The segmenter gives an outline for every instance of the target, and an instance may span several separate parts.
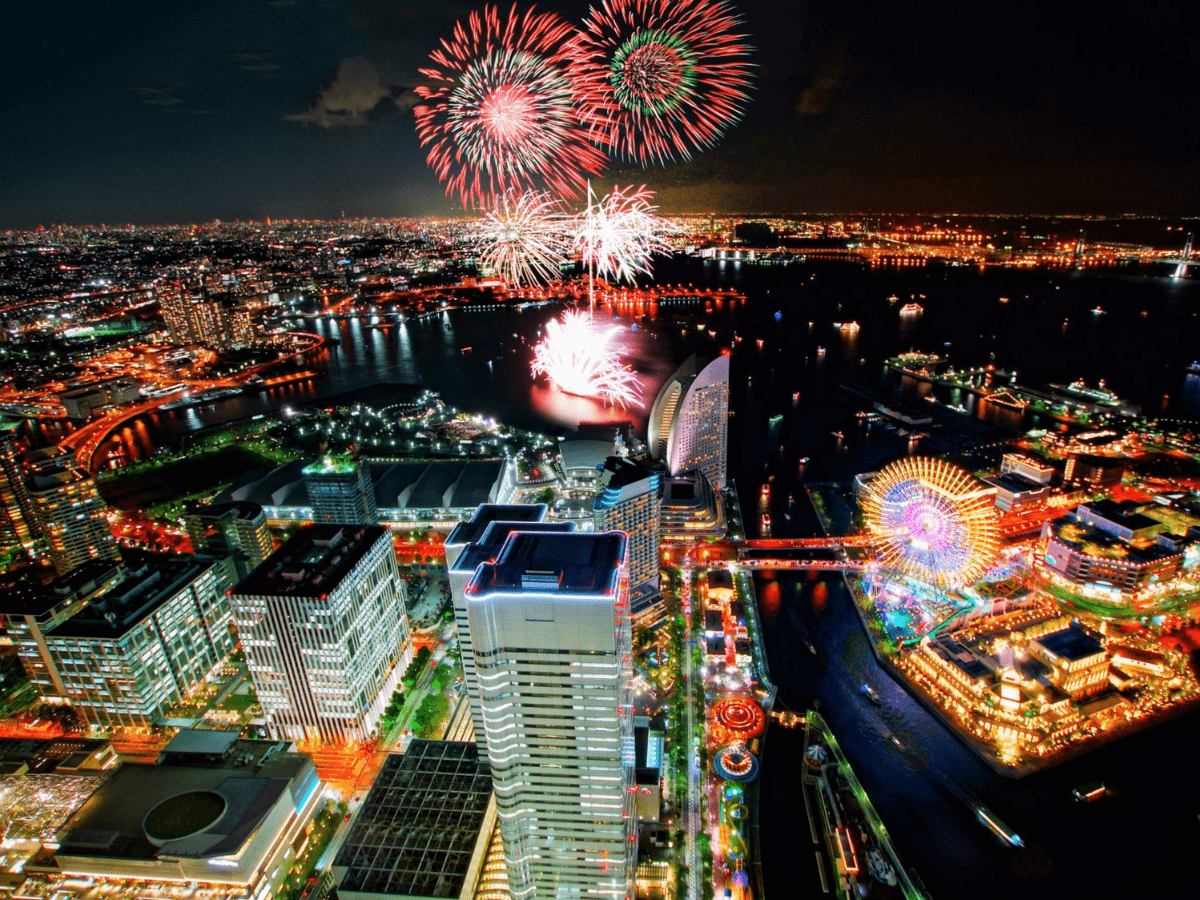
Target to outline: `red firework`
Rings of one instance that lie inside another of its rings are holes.
[[[428,148],[427,160],[445,186],[447,194],[458,194],[466,207],[490,206],[504,193],[542,186],[561,196],[577,197],[588,176],[603,170],[606,155],[590,142],[576,109],[570,57],[566,50],[573,28],[554,13],[519,12],[515,4],[504,17],[497,6],[488,5],[456,23],[451,39],[430,55],[436,66],[419,70],[433,83],[415,88],[421,101],[414,109],[420,143]]]
[[[694,150],[711,146],[742,114],[752,79],[751,49],[738,30],[741,20],[724,0],[604,0],[599,8],[594,7],[571,44],[578,102],[594,141],[616,155],[643,164],[689,158]]]

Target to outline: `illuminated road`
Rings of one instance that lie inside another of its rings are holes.
[[[75,452],[77,464],[86,471],[90,471],[93,458],[97,449],[109,434],[127,420],[158,409],[162,404],[185,394],[185,388],[122,409],[81,427],[66,438],[59,445],[62,449]]]
[[[701,795],[698,745],[694,745],[687,755],[687,794],[684,811],[688,890],[689,900],[700,900],[704,878],[698,843],[696,839],[702,826],[700,803]],[[685,663],[686,703],[688,718],[686,733],[690,741],[697,742],[696,701],[695,686],[699,674],[696,670],[693,651],[695,641],[692,631],[692,569],[685,565],[682,571],[681,596],[685,624],[683,650]]]

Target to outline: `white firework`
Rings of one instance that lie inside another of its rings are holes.
[[[651,274],[651,258],[656,253],[670,253],[670,248],[663,237],[672,230],[670,224],[656,214],[657,208],[652,202],[654,194],[643,186],[635,189],[614,186],[613,191],[602,199],[596,198],[589,184],[587,208],[576,217],[574,248],[581,254],[583,264],[589,274],[632,282],[637,274]]]
[[[595,328],[590,315],[581,311],[569,310],[559,319],[547,323],[545,337],[535,348],[532,369],[534,376],[544,375],[566,393],[601,399],[605,402],[625,408],[639,401],[640,387],[635,372],[622,362],[619,353],[609,345],[620,331],[619,327]]]
[[[510,192],[500,195],[494,208],[485,213],[482,226],[484,243],[481,254],[484,264],[502,275],[508,282],[518,285],[552,281],[561,275],[561,265],[565,260],[569,244],[568,219],[561,213],[559,201],[542,192],[527,191],[519,195]]]

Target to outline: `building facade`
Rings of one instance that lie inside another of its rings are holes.
[[[67,689],[60,676],[46,640],[46,634],[84,608],[87,603],[111,588],[125,577],[126,568],[118,562],[97,560],[82,565],[68,576],[44,585],[32,579],[24,579],[10,588],[0,613],[0,622],[11,639],[26,672],[39,696],[46,701],[64,701],[67,697]]]
[[[511,897],[519,899],[572,897],[620,900],[632,895],[637,848],[630,682],[631,637],[625,562],[627,538],[619,533],[538,534],[517,532],[510,535],[496,560],[479,566],[465,593]]]
[[[243,578],[273,552],[273,544],[265,512],[259,504],[244,501],[213,504],[183,516],[184,526],[195,553],[213,556],[230,556],[234,558],[239,578]]]
[[[174,343],[185,345],[200,344],[215,346],[252,343],[258,335],[249,311],[242,304],[236,295],[224,292],[209,294],[206,288],[193,289],[180,283],[172,283],[159,290],[160,312]]]
[[[487,739],[480,698],[478,675],[476,669],[465,592],[478,567],[496,557],[510,534],[516,531],[557,532],[573,532],[576,526],[570,522],[545,523],[546,505],[506,505],[488,504],[479,507],[472,519],[457,526],[445,540],[444,550],[464,678],[464,690],[470,707],[475,741],[481,758],[487,759]]]
[[[305,486],[314,522],[318,524],[377,524],[379,520],[374,490],[368,473],[358,461],[343,457],[323,457],[303,469]]]
[[[38,521],[39,529],[48,547],[49,554],[58,575],[65,575],[84,563],[96,559],[119,559],[117,544],[106,517],[107,506],[101,498],[91,477],[74,466],[65,455],[42,459],[29,473],[26,488]]]
[[[1,430],[0,435],[0,538],[11,539],[29,550],[40,533],[35,510],[24,481],[24,470],[21,460],[28,447],[28,442],[14,430]]]
[[[1109,500],[1081,505],[1067,515],[1045,523],[1042,528],[1043,545],[1039,560],[1046,571],[1108,599],[1127,598],[1176,578],[1182,569],[1187,543],[1186,539],[1163,533],[1163,523],[1143,514],[1125,509]]]
[[[65,410],[68,418],[85,420],[119,406],[135,402],[140,398],[139,384],[133,379],[128,377],[114,377],[75,388],[59,394],[59,399]]]
[[[233,615],[269,732],[276,738],[334,743],[361,742],[370,738],[412,654],[403,585],[397,567],[390,532],[382,526],[316,525],[303,528],[230,592]]]
[[[729,358],[722,354],[699,370],[694,356],[688,359],[661,388],[652,408],[647,431],[647,446],[654,457],[665,462],[672,475],[695,470],[701,471],[718,491],[725,487],[727,472],[727,425],[729,405]]]
[[[1004,453],[1002,458],[1000,470],[1001,475],[1015,474],[1029,481],[1048,486],[1054,476],[1056,471],[1055,467],[1036,458],[1020,453]]]
[[[659,589],[659,538],[662,498],[662,480],[659,474],[651,471],[641,464],[622,457],[609,457],[602,466],[599,478],[599,491],[593,504],[594,527],[596,531],[622,530],[629,537],[627,566],[629,577],[631,606],[635,615],[646,605],[661,596]]]
[[[196,687],[233,650],[230,609],[225,593],[233,582],[233,569],[228,561],[178,557],[148,561],[44,635],[50,661],[67,699],[89,722],[104,728],[147,727]]]

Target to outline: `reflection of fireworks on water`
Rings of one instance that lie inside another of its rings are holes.
[[[891,464],[868,482],[862,496],[863,512],[881,564],[943,589],[971,584],[980,579],[996,559],[999,548],[999,532],[992,491],[963,470],[945,461],[911,456]]]
[[[711,146],[730,125],[740,119],[751,81],[750,48],[738,31],[740,19],[722,0],[604,0],[598,8],[594,5],[571,47],[577,89],[593,139],[612,152],[643,164],[690,157],[693,149]]]
[[[643,186],[636,189],[616,187],[602,199],[595,199],[589,184],[588,193],[588,208],[577,217],[575,245],[588,272],[601,277],[610,276],[616,280],[633,280],[637,274],[651,274],[650,258],[656,253],[669,253],[670,249],[663,236],[670,232],[672,226],[656,214],[657,207],[652,204],[654,194]]]
[[[494,208],[488,211],[483,220],[483,235],[485,244],[482,254],[483,262],[514,284],[528,284],[538,281],[549,281],[561,275],[560,264],[565,260],[568,241],[564,218],[559,210],[559,203],[548,194],[528,191],[515,198],[511,192],[502,195]]]
[[[429,147],[427,160],[449,192],[458,194],[466,206],[484,205],[512,188],[523,189],[539,181],[559,195],[577,196],[588,174],[603,169],[605,155],[590,143],[579,118],[565,46],[572,27],[554,13],[518,12],[515,5],[505,17],[496,6],[489,5],[456,23],[451,39],[430,55],[435,66],[419,70],[432,83],[415,88],[420,101],[413,110],[422,147]]]
[[[638,403],[640,390],[636,375],[632,369],[622,363],[619,353],[609,345],[621,328],[596,329],[589,314],[579,311],[566,311],[560,320],[547,323],[545,338],[536,346],[532,370],[535,376],[544,375],[566,393],[598,398],[605,402],[625,407]]]

